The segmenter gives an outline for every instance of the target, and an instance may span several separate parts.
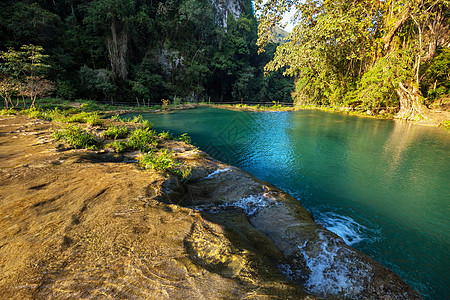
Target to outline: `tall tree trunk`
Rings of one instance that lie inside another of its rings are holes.
[[[14,108],[14,105],[12,100],[12,96],[10,94],[8,97],[10,104],[11,108]]]
[[[425,119],[423,120],[431,120],[430,112],[426,106],[421,103],[421,94],[418,88],[414,84],[410,83],[404,83],[400,82],[398,87],[396,91],[399,97],[400,103],[400,110],[395,117],[402,119],[415,120]]]
[[[409,2],[404,9],[402,16],[398,19],[396,21],[393,26],[392,25],[388,33],[384,36],[383,41],[383,45],[384,53],[388,53],[390,49],[392,40],[395,35],[400,28],[404,25],[409,18],[410,16],[411,5]]]
[[[128,74],[127,69],[127,65],[126,60],[128,44],[128,28],[127,24],[119,24],[113,16],[111,26],[111,33],[107,36],[107,40],[106,42],[111,65],[111,69],[114,75],[116,75],[120,80],[125,80]]]
[[[35,103],[37,96],[38,95],[32,95],[31,98],[32,100],[31,107],[35,107]]]

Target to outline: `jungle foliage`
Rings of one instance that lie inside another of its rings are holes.
[[[19,53],[24,45],[35,45],[42,56],[42,66],[50,66],[38,77],[22,72],[22,83],[31,78],[47,81],[46,91],[54,90],[54,95],[64,99],[84,98],[113,103],[161,104],[161,99],[182,99],[186,101],[234,101],[251,102],[289,101],[294,80],[282,76],[280,71],[267,78],[263,76],[263,66],[272,59],[275,45],[269,45],[266,53],[257,56],[257,24],[250,0],[236,0],[242,10],[238,19],[229,14],[225,27],[219,22],[216,9],[210,0],[69,0],[61,1],[39,0],[6,0],[0,2],[0,51],[5,54],[0,61],[4,67],[2,71],[2,79],[15,79],[14,83],[8,81],[4,84],[15,84],[19,75],[13,68],[8,68],[7,53]],[[20,96],[19,89],[9,89],[11,98]]]
[[[274,59],[265,66],[266,73],[284,69],[284,73],[296,77],[295,101],[299,104],[313,104],[331,106],[361,106],[371,109],[390,107],[399,107],[401,116],[406,118],[417,114],[425,114],[426,109],[423,104],[430,105],[435,102],[449,99],[450,65],[450,0],[357,0],[353,1],[337,0],[267,1],[257,0],[256,6],[261,15],[258,45],[262,53],[271,39],[274,26],[279,26],[283,15],[286,11],[295,10],[294,22],[296,26],[283,45],[278,46]]]

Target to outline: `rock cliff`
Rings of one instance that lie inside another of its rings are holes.
[[[224,28],[228,27],[227,26],[227,22],[228,16],[232,16],[234,19],[238,19],[241,14],[245,12],[242,4],[240,0],[211,0],[212,5],[215,13],[215,20],[217,24]]]

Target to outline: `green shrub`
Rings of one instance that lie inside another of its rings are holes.
[[[82,112],[73,115],[65,119],[67,120],[64,121],[71,123],[86,123],[92,125],[101,125],[102,121],[99,116],[97,112],[91,113],[82,111]]]
[[[166,149],[165,149],[158,153],[151,151],[147,153],[143,153],[142,157],[140,161],[141,166],[146,169],[152,169],[160,171],[170,171],[174,168],[179,166],[181,164],[177,162],[172,158],[172,153]]]
[[[41,108],[30,107],[32,108],[24,109],[19,113],[27,115],[31,118],[41,119],[51,121],[53,120],[58,121],[64,118],[65,114],[66,113],[58,108],[45,110]]]
[[[119,115],[113,115],[112,117],[111,115],[111,120],[115,121],[119,121],[122,122],[123,121],[120,117]]]
[[[86,148],[87,149],[96,149],[97,142],[94,135],[85,131],[77,125],[73,125],[64,129],[56,131],[52,134],[52,137],[57,140],[61,140],[65,142],[71,146],[78,149]]]
[[[115,152],[120,153],[124,152],[127,148],[127,143],[122,141],[115,141],[113,142],[108,144],[105,146],[111,148],[115,150]]]
[[[187,166],[180,165],[177,169],[173,170],[173,173],[179,177],[184,180],[191,174],[192,168]]]
[[[138,115],[131,118],[126,118],[122,120],[125,122],[139,123],[139,127],[143,129],[152,129],[153,127],[153,123],[148,120],[144,119],[142,115]]]
[[[16,111],[14,109],[10,108],[9,109],[3,108],[4,109],[0,110],[0,115],[15,115],[16,113]]]
[[[90,100],[82,100],[83,103],[81,103],[80,108],[83,110],[93,111],[97,111],[101,109],[99,105],[94,101]]]
[[[102,121],[100,117],[96,111],[95,113],[91,113],[90,115],[86,117],[86,123],[92,125],[102,125],[103,122]]]
[[[120,139],[125,138],[127,137],[129,132],[129,128],[125,126],[118,126],[112,125],[108,127],[108,128],[104,133],[103,131],[103,136],[108,138],[115,139]]]
[[[76,114],[81,112],[81,110],[77,108],[73,107],[70,108],[66,110],[68,114]]]
[[[141,157],[139,162],[141,166],[145,169],[153,169],[158,171],[162,171],[169,172],[175,175],[184,180],[191,174],[191,168],[183,165],[172,157],[172,153],[166,149],[165,149],[157,153],[151,151],[147,153],[143,153],[142,157]]]
[[[189,144],[191,143],[191,138],[186,134],[188,133],[185,133],[183,134],[177,138],[177,140],[182,141]]]
[[[138,123],[142,123],[140,122],[144,121],[144,119],[142,115],[137,115],[139,116],[135,116],[131,119],[129,119],[129,122]]]
[[[161,105],[154,105],[152,108],[155,110],[157,110],[161,109]]]
[[[153,123],[148,120],[144,120],[140,122],[140,128],[147,129],[152,129],[153,127]]]
[[[133,131],[129,138],[127,142],[127,147],[131,149],[143,151],[141,152],[147,152],[157,145],[157,141],[155,137],[156,133],[148,128],[144,129],[139,128],[134,131]]]
[[[164,132],[159,133],[158,137],[164,140],[167,140],[172,138],[171,134],[167,131],[167,132],[162,131]]]
[[[86,123],[87,119],[87,118],[90,114],[86,112],[81,112],[76,114],[75,114],[69,117],[68,116],[67,122],[74,123],[72,122],[81,123]]]
[[[280,102],[272,101],[273,105],[269,108],[271,109],[278,110],[276,109],[281,109],[282,107],[283,106],[278,103]]]
[[[49,120],[56,121],[65,121],[65,120],[67,116],[67,112],[58,108],[56,108],[52,110],[48,110],[45,112]]]
[[[131,118],[126,118],[119,120],[121,121],[134,123],[138,123],[140,124],[140,128],[144,128],[152,129],[154,124],[149,121],[144,119],[142,115],[138,115]],[[118,118],[119,118],[119,116],[115,117]]]
[[[52,120],[51,119],[46,112],[39,108],[31,107],[33,108],[26,109],[21,111],[22,114],[25,114],[32,118],[48,120]]]

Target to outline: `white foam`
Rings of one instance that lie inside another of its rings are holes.
[[[269,205],[271,201],[263,195],[250,195],[248,196],[240,199],[231,203],[230,204],[234,206],[242,208],[247,215],[250,216],[256,213],[263,208]]]
[[[305,259],[307,265],[311,272],[306,282],[305,287],[312,292],[321,295],[343,295],[351,297],[356,297],[363,289],[363,278],[369,276],[370,267],[356,260],[356,258],[349,259],[347,255],[342,255],[342,251],[351,251],[341,247],[336,241],[325,237],[322,233],[318,233],[320,241],[313,247],[314,251],[308,251],[306,246],[308,242],[298,247]]]
[[[254,195],[250,195],[237,200],[226,202],[219,206],[224,207],[236,207],[240,208],[244,211],[247,216],[251,216],[258,212],[263,208],[276,203],[275,199],[271,197],[269,193],[265,193],[261,195],[259,194]]]
[[[358,223],[353,219],[351,217],[340,215],[333,213],[324,213],[319,216],[319,220],[326,228],[339,236],[344,240],[346,244],[351,246],[356,244],[362,241],[376,241],[379,234],[376,230],[368,228]]]
[[[231,167],[226,167],[228,168],[220,169],[220,168],[215,171],[212,173],[203,178],[203,180],[208,179],[209,179],[216,176],[218,174],[223,173],[221,172],[226,172],[231,170]]]

